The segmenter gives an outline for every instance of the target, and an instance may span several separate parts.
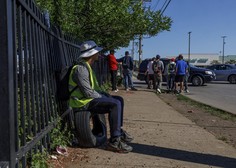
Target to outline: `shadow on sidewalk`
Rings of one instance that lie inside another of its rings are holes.
[[[236,166],[236,158],[232,158],[223,156],[208,154],[194,152],[168,148],[162,147],[153,146],[142,144],[131,143],[130,145],[133,147],[133,153],[137,153],[142,154],[155,156],[184,161],[202,164],[213,166],[223,167],[228,168],[235,168]]]

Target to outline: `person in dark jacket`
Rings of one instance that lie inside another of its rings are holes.
[[[133,60],[128,51],[126,51],[125,54],[125,56],[119,59],[117,59],[117,62],[121,62],[122,63],[123,73],[124,78],[125,82],[125,87],[126,91],[129,91],[129,87],[132,88],[130,89],[135,91],[137,90],[133,85],[132,76],[133,66],[134,66],[133,64]]]

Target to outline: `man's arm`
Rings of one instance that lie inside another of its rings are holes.
[[[90,98],[99,98],[103,96],[96,91],[97,90],[92,89],[89,76],[89,72],[86,66],[84,65],[79,64],[77,68],[76,68],[74,73],[72,77],[73,81],[78,85],[78,87],[85,97]]]
[[[121,58],[115,60],[118,62],[123,62],[124,57]]]

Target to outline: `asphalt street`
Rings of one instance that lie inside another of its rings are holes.
[[[212,82],[202,86],[192,86],[190,83],[189,86],[190,93],[184,93],[184,95],[191,99],[217,108],[226,111],[230,113],[236,114],[236,85],[234,84],[230,84],[227,82]],[[134,78],[134,82],[137,86],[145,88],[147,87],[147,85],[144,81],[140,81]],[[167,88],[166,87],[166,85],[164,81],[163,83],[163,89]]]
[[[221,109],[230,113],[236,114],[236,85],[234,84],[230,84],[227,82],[211,82],[206,85],[198,87],[189,86],[190,93],[184,94],[188,97],[199,102]]]

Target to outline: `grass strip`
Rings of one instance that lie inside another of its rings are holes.
[[[186,102],[187,103],[191,105],[201,109],[205,111],[206,112],[210,113],[210,114],[221,118],[225,120],[236,121],[236,115],[220,109],[207,105],[203,103],[201,103],[197,101],[195,101],[183,95],[179,94],[180,95],[176,95],[177,99],[177,100]]]

